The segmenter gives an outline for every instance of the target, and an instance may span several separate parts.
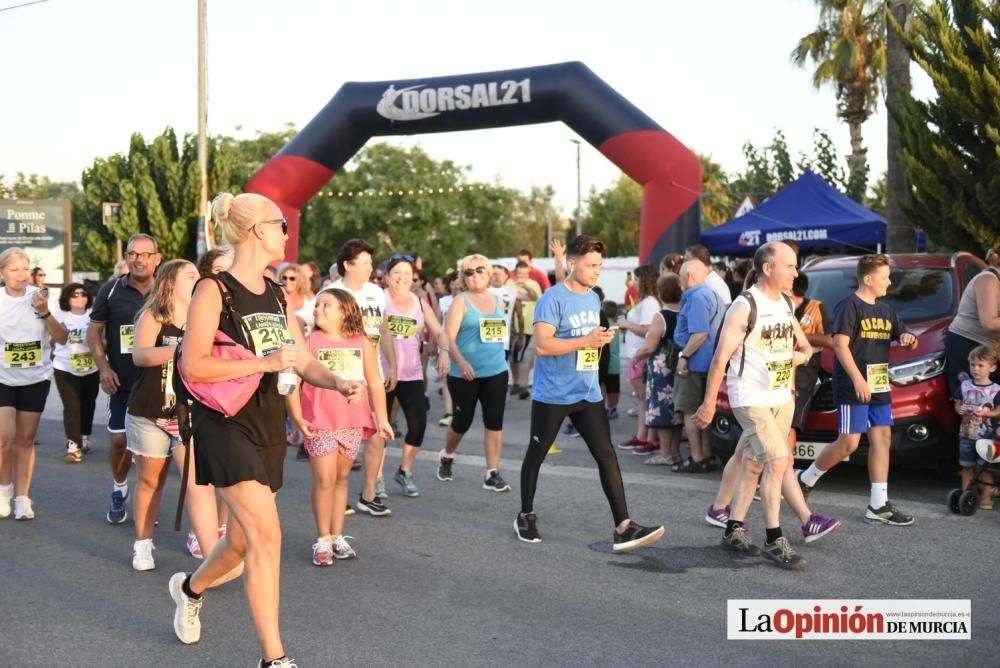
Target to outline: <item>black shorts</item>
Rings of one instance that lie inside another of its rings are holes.
[[[128,401],[131,393],[131,388],[128,389],[120,388],[115,394],[109,396],[108,411],[108,421],[107,428],[110,433],[125,433],[125,417],[127,410]]]
[[[47,380],[36,383],[22,386],[11,386],[0,383],[0,407],[14,407],[16,411],[31,412],[42,412],[44,408],[50,388],[51,381]]]
[[[508,371],[485,378],[475,378],[471,381],[449,375],[446,379],[453,403],[453,417],[451,428],[455,433],[464,434],[471,427],[477,402],[481,405],[484,428],[493,431],[501,431],[507,395]]]
[[[791,427],[798,432],[802,431],[814,397],[818,388],[817,384],[819,369],[814,365],[808,364],[795,368],[795,404],[792,418]]]
[[[620,374],[610,374],[604,379],[605,390],[608,395],[616,394],[620,394]]]
[[[254,480],[268,486],[275,493],[283,484],[283,464],[287,448],[287,444],[260,445],[253,443],[240,428],[219,414],[205,409],[204,415],[199,413],[194,439],[194,458],[196,481],[199,485],[213,485],[217,487],[228,487],[244,481]]]

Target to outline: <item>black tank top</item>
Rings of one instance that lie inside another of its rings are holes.
[[[154,420],[176,418],[175,399],[172,382],[173,364],[172,356],[166,363],[155,367],[136,367],[137,373],[128,401],[128,414]],[[156,347],[180,344],[184,331],[172,324],[162,324],[155,343]]]
[[[286,317],[278,297],[279,286],[265,278],[265,291],[261,294],[254,294],[226,271],[215,276],[231,291],[233,318],[227,314],[224,307],[220,314],[218,328],[229,337],[252,350],[261,357],[282,346],[288,334]],[[226,418],[226,422],[239,429],[253,443],[260,447],[271,446],[286,446],[285,422],[286,416],[284,399],[277,391],[277,373],[264,373],[258,391],[237,415]],[[192,411],[193,417],[196,421],[201,411],[208,410],[196,402]],[[238,330],[234,322],[237,318],[242,323]]]

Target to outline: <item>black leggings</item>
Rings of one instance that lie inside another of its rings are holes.
[[[568,405],[547,404],[536,400],[532,402],[530,439],[521,470],[521,497],[523,513],[532,512],[539,471],[549,448],[554,441],[564,419],[568,416],[588,447],[598,467],[602,487],[610,505],[615,524],[619,525],[629,517],[619,463],[611,440],[608,420],[603,403],[582,401]]]
[[[508,372],[505,371],[497,375],[469,380],[448,375],[447,380],[448,387],[453,403],[453,419],[450,427],[456,434],[465,434],[471,426],[474,416],[477,401],[481,405],[483,423],[486,430],[495,431],[502,430],[507,391]]]
[[[82,435],[91,435],[97,395],[99,390],[99,373],[93,373],[83,376],[78,376],[55,368],[54,375],[56,385],[64,407],[63,417],[65,436],[78,445],[82,445]]]
[[[423,441],[427,424],[427,408],[425,394],[425,384],[423,380],[414,380],[410,381],[398,381],[394,390],[386,395],[387,409],[391,412],[394,400],[398,400],[405,417],[407,429],[404,441],[406,445],[420,447]]]

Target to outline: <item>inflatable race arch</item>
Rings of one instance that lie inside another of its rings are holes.
[[[664,253],[680,251],[700,238],[701,172],[699,158],[579,61],[521,69],[411,80],[344,84],[317,116],[247,182],[245,190],[265,195],[279,205],[290,223],[286,254],[291,260],[297,256],[300,210],[371,137],[457,131],[562,121],[644,188],[640,227],[639,254],[644,261],[657,261]]]

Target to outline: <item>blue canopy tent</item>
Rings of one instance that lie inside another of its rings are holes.
[[[726,223],[702,232],[701,241],[714,255],[751,255],[765,242],[793,239],[799,243],[803,254],[818,251],[830,251],[857,254],[884,249],[886,241],[886,219],[857,203],[831,186],[819,176],[807,170],[796,180],[783,188],[755,209]]]

